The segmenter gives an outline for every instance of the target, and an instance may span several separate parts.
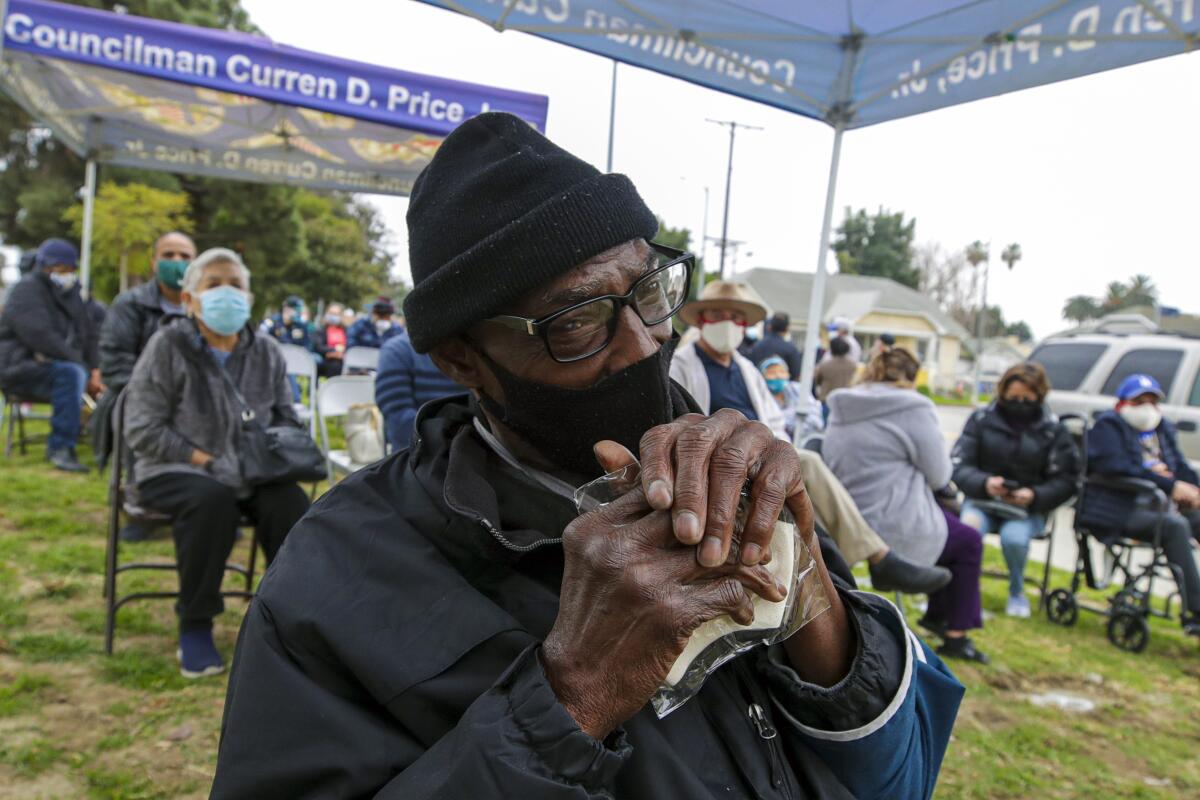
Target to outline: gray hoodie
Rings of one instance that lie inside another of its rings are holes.
[[[181,316],[169,321],[150,339],[135,366],[127,388],[125,415],[125,437],[136,456],[135,476],[138,483],[171,471],[208,475],[236,489],[243,490],[238,451],[241,409],[220,373],[221,368],[204,343],[195,322]],[[274,341],[245,327],[224,368],[255,413],[256,419],[269,426],[299,424],[294,408],[283,355]],[[190,456],[196,448],[215,456],[207,470],[191,465]]]
[[[934,565],[944,548],[947,535],[946,520],[931,491],[945,487],[951,480],[952,467],[932,401],[912,390],[881,383],[872,383],[840,390],[829,396],[830,415],[822,453],[828,465],[850,493],[867,522],[901,556],[922,565]]]

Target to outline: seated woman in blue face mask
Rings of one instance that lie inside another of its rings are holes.
[[[284,360],[278,346],[248,325],[251,304],[249,271],[235,252],[220,247],[202,253],[189,264],[183,280],[181,300],[187,316],[168,321],[147,343],[126,389],[125,434],[135,457],[135,475],[142,504],[171,516],[180,580],[179,600],[181,673],[190,679],[218,673],[225,667],[212,639],[212,619],[223,610],[220,589],[226,563],[243,513],[254,522],[269,563],[273,559],[289,530],[308,508],[307,494],[294,482],[251,487],[242,482],[238,443],[243,407],[229,382],[266,426],[300,425],[293,409]]]

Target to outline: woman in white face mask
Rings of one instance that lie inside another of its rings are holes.
[[[689,325],[698,328],[699,338],[679,347],[673,356],[670,376],[687,391],[707,415],[726,407],[738,411],[749,419],[764,422],[780,439],[788,439],[783,415],[762,375],[753,363],[737,352],[747,328],[763,320],[767,312],[765,306],[750,286],[729,281],[716,281],[706,286],[699,300],[686,303],[679,311],[678,317]]]
[[[1182,575],[1183,612],[1180,618],[1186,632],[1200,637],[1200,576],[1192,551],[1192,538],[1200,539],[1200,479],[1178,447],[1174,426],[1164,418],[1159,405],[1166,397],[1158,382],[1151,376],[1138,374],[1127,377],[1117,390],[1118,402],[1114,410],[1101,415],[1088,435],[1087,448],[1088,472],[1093,475],[1139,478],[1153,482],[1173,502],[1161,526],[1161,545],[1168,560]],[[1153,541],[1161,517],[1148,493],[1138,495],[1090,485],[1079,513],[1080,521],[1094,531],[1119,534],[1143,541]]]

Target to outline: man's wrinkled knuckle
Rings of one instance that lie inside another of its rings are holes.
[[[737,426],[747,422],[747,419],[743,413],[735,409],[729,408],[721,408],[710,417],[720,422],[724,425]]]
[[[714,472],[724,475],[745,474],[749,455],[747,451],[739,446],[726,444],[718,448],[711,458],[711,468]]]
[[[718,603],[721,608],[731,610],[740,607],[746,598],[745,590],[741,583],[734,579],[730,578],[721,581],[717,587],[717,593]]]
[[[699,424],[686,429],[679,437],[676,444],[676,451],[683,455],[689,455],[706,454],[711,452],[718,440],[718,436],[711,426],[704,424]]]

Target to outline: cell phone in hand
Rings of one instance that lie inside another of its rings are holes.
[[[1005,490],[1011,491],[1015,491],[1021,488],[1020,482],[1010,479],[1005,479],[1003,482],[1003,486]]]

